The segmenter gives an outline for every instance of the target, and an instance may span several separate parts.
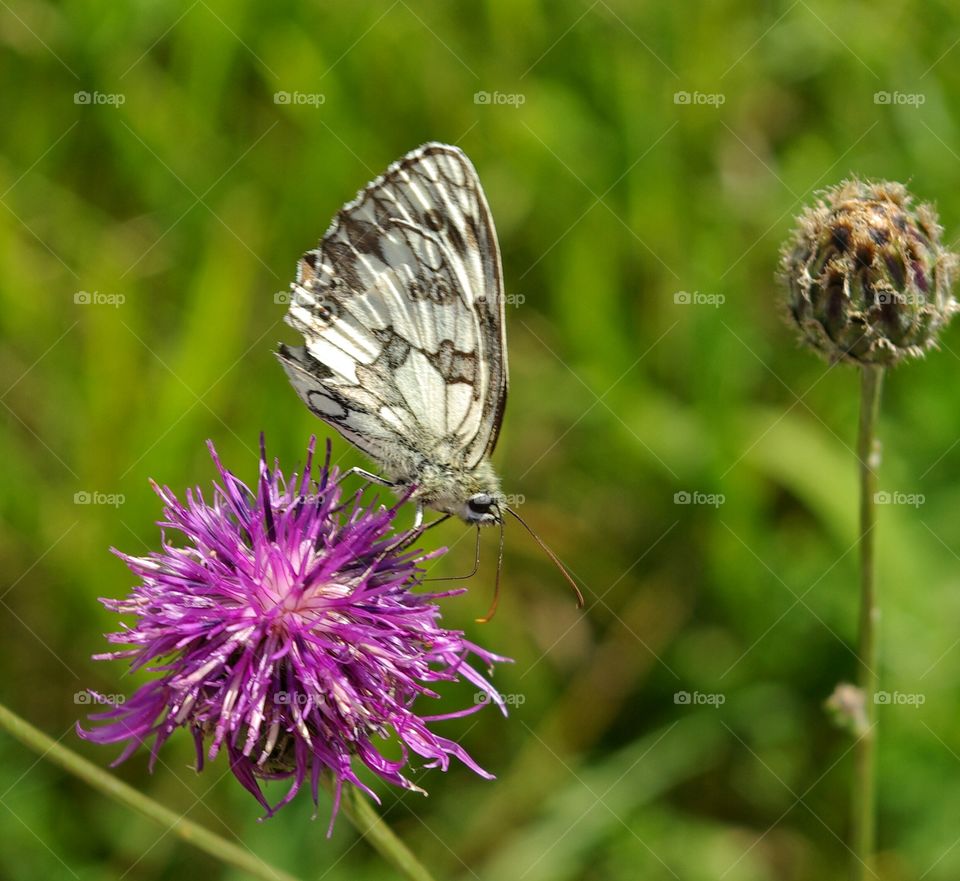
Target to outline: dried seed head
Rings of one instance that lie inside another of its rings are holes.
[[[800,330],[801,340],[831,360],[891,366],[907,356],[918,356],[936,345],[937,335],[958,307],[951,293],[958,257],[941,245],[942,230],[931,205],[913,206],[910,193],[899,183],[850,180],[822,192],[816,204],[803,210],[793,234],[782,250],[779,277],[784,289],[789,320]]]

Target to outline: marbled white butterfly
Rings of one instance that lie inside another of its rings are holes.
[[[381,476],[357,470],[365,477],[411,495],[420,525],[425,507],[460,517],[469,524],[502,526],[504,511],[523,521],[506,503],[490,460],[501,426],[508,386],[502,269],[494,222],[475,169],[460,148],[429,142],[391,165],[338,212],[319,245],[300,258],[286,322],[303,335],[305,346],[280,345],[278,356],[290,380],[307,407],[377,463]]]

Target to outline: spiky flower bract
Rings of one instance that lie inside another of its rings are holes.
[[[938,333],[958,307],[950,292],[956,272],[957,257],[941,244],[942,230],[931,205],[914,205],[911,194],[899,183],[850,180],[823,191],[815,205],[804,210],[792,235],[782,251],[779,278],[784,289],[789,320],[799,329],[802,341],[833,361],[891,366],[905,357],[916,356],[935,346]]]
[[[326,462],[312,474],[313,440],[302,475],[286,480],[275,464],[271,470],[262,451],[256,493],[223,467],[211,443],[209,448],[220,477],[209,503],[199,489],[188,491],[182,504],[168,488],[153,485],[164,504],[162,550],[140,558],[116,552],[141,581],[125,600],[101,600],[111,611],[134,616],[133,624],[106,638],[133,647],[96,656],[101,659],[130,658],[133,671],[147,667],[158,674],[124,702],[90,718],[104,724],[79,734],[100,744],[125,743],[117,764],[145,745],[151,750],[151,770],[162,745],[178,727],[190,729],[195,740],[198,768],[226,748],[232,772],[270,814],[291,800],[307,780],[315,803],[323,774],[330,774],[335,785],[334,816],[345,781],[377,796],[358,778],[354,764],[357,759],[385,781],[409,789],[418,789],[404,773],[414,756],[444,770],[454,756],[481,776],[490,777],[459,744],[434,732],[429,723],[470,713],[490,702],[505,705],[489,681],[469,662],[472,655],[488,667],[503,659],[467,641],[461,632],[442,628],[436,599],[451,594],[417,594],[424,560],[439,555],[407,550],[420,533],[394,531],[396,508],[364,503],[361,493],[344,500],[337,470]],[[472,683],[473,704],[462,710],[431,716],[417,714],[423,700],[438,697],[435,684],[460,680]],[[293,779],[285,795],[272,807],[261,789],[261,779]],[[391,740],[400,757],[388,759],[380,749]],[[169,529],[183,536],[176,545],[166,536]]]

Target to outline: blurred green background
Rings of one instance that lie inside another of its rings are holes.
[[[506,721],[493,711],[442,726],[498,777],[487,783],[460,767],[419,777],[430,797],[383,791],[385,816],[439,878],[790,881],[844,876],[850,741],[827,721],[821,705],[836,683],[854,675],[857,375],[800,351],[776,310],[773,270],[793,216],[814,191],[852,173],[906,181],[920,198],[936,201],[950,242],[960,234],[960,15],[953,4],[909,2],[629,3],[625,1],[331,4],[226,2],[104,4],[10,0],[0,8],[0,64],[5,122],[0,138],[0,373],[2,701],[104,767],[116,754],[76,740],[77,692],[133,690],[122,664],[91,661],[117,623],[95,598],[122,596],[134,582],[108,547],[139,553],[157,544],[159,506],[146,481],[153,476],[179,491],[213,477],[203,440],[212,437],[230,468],[252,478],[259,430],[287,468],[298,464],[310,433],[328,433],[297,401],[272,353],[277,340],[296,341],[275,298],[338,207],[391,161],[428,139],[459,143],[478,167],[499,228],[510,307],[506,316],[513,386],[496,464],[527,517],[583,583],[588,607],[580,614],[558,574],[521,529],[508,530],[503,606],[491,625],[474,624],[491,599],[496,536],[486,533],[484,566],[467,596],[445,602],[447,621],[517,663],[497,670],[496,684],[519,703]],[[941,351],[888,377],[882,420],[884,490],[924,496],[923,504],[886,506],[880,511],[883,689],[919,699],[880,707],[881,878],[938,881],[960,877],[960,638],[959,322],[945,334]],[[233,879],[242,877],[90,791],[0,734],[0,875],[5,879]],[[186,733],[169,742],[152,777],[140,753],[116,772],[152,796],[304,878],[379,879],[392,876],[342,817],[328,842],[325,800],[314,823],[306,797],[268,822],[219,761],[197,777]],[[455,546],[439,569],[453,575],[470,567],[473,540],[461,524],[449,523],[430,538]],[[123,504],[75,504],[75,493],[122,494]],[[364,461],[337,438],[334,454],[346,466]],[[677,492],[717,496],[715,503],[676,504]],[[473,699],[467,686],[449,696],[452,707]]]

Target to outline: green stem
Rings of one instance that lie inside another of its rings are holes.
[[[159,824],[167,831],[224,863],[235,867],[262,881],[300,881],[297,877],[266,863],[250,851],[227,840],[168,809],[57,742],[0,704],[0,729],[6,731],[35,753],[72,774],[102,793]],[[340,808],[371,846],[403,877],[413,881],[434,881],[430,874],[376,812],[366,798],[354,786],[346,784]]]
[[[876,433],[883,375],[883,367],[867,365],[862,367],[861,406],[857,454],[860,461],[860,566],[861,598],[858,653],[858,683],[864,703],[864,724],[854,748],[854,772],[852,800],[852,848],[854,855],[852,878],[857,881],[876,877],[874,862],[876,835],[876,710],[875,695],[879,687],[878,669],[877,628],[879,617],[876,596],[875,541],[877,474],[880,459]]]
[[[395,834],[373,807],[367,796],[354,786],[348,784],[344,786],[341,802],[341,808],[366,841],[391,865],[405,878],[411,881],[434,881],[433,877],[401,840]],[[332,790],[332,783],[327,779],[326,786]]]
[[[246,848],[237,845],[188,820],[144,795],[94,764],[58,743],[0,704],[0,727],[40,756],[72,774],[102,793],[164,827],[165,831],[173,834],[224,863],[246,872],[252,877],[266,881],[299,881],[295,876],[269,865]]]

